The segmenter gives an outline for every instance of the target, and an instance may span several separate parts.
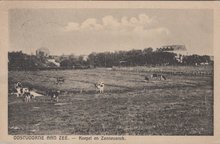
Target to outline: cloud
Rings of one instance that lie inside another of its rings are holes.
[[[80,29],[79,25],[80,26],[78,23],[74,22],[70,22],[65,26],[64,30],[67,31],[75,31]]]
[[[80,29],[96,30],[99,30],[103,28],[104,27],[100,24],[98,24],[96,19],[94,18],[90,18],[86,20],[81,24]]]
[[[139,22],[142,24],[150,24],[154,22],[155,20],[152,18],[151,18],[148,16],[144,14],[140,14],[139,17]]]
[[[149,17],[148,15],[144,14],[139,14],[138,16],[134,17],[128,17],[124,16],[119,19],[116,18],[111,15],[109,15],[105,16],[100,19],[93,18],[89,18],[87,19],[81,23],[74,22],[70,22],[66,25],[64,29],[68,32],[75,31],[98,31],[96,30],[114,33],[134,33],[138,34],[149,33],[155,32],[154,33],[168,34],[167,35],[170,33],[168,29],[164,27],[156,26],[154,25],[159,23],[158,22],[157,19],[153,17]]]
[[[104,27],[108,29],[108,28],[113,29],[118,29],[121,25],[120,21],[119,23],[117,19],[110,15],[108,16],[106,16],[102,18],[102,22]]]

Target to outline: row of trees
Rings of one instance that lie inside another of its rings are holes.
[[[115,52],[109,53],[111,52],[99,53],[94,53],[90,54],[88,58],[90,63],[99,67],[103,67],[122,66],[134,66],[153,65],[159,65],[168,64],[173,65],[178,63],[176,59],[175,58],[176,54],[175,53],[163,52],[159,52],[155,51],[155,53],[152,48],[147,48],[149,49],[141,50],[121,51]]]
[[[172,52],[155,51],[154,52],[152,48],[147,48],[143,50],[117,51],[119,52],[92,53],[88,56],[88,60],[90,64],[100,67],[124,66],[147,66],[152,65],[150,66],[159,65],[196,65],[202,63],[207,63],[211,64],[213,62],[212,61],[208,55],[204,55],[200,56],[201,55],[194,55],[182,56]],[[181,56],[181,63],[179,60]]]
[[[17,52],[9,52],[8,55],[8,69],[11,70],[36,70],[42,68],[54,67],[55,65],[49,62],[48,62],[46,57],[38,57],[34,55],[31,55],[25,54],[21,51]]]
[[[212,63],[210,56],[205,55],[201,56],[198,55],[182,56],[182,60],[180,63],[177,59],[177,54],[170,52],[155,51],[151,48],[147,48],[143,50],[118,51],[116,52],[92,53],[86,59],[82,56],[77,57],[73,55],[64,58],[61,55],[57,61],[60,63],[61,70],[63,68],[79,68],[100,67],[124,66],[135,66],[170,65],[193,65],[203,63]],[[28,55],[21,52],[9,52],[8,56],[9,62],[9,70],[32,70],[44,68],[52,68],[56,66],[49,62],[48,62],[46,57],[37,57],[34,55]]]
[[[206,55],[201,56],[197,55],[191,55],[189,56],[184,56],[183,59],[183,64],[186,65],[197,65],[202,63],[206,63],[211,64],[214,62],[210,59],[210,56]]]

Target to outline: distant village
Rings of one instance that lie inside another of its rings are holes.
[[[44,47],[37,49],[35,55],[31,55],[25,54],[22,51],[18,52],[9,52],[9,70],[33,70],[40,69],[38,70],[45,69],[83,69],[99,67],[128,66],[147,66],[170,65],[192,65],[196,66],[201,65],[209,65],[213,64],[213,56],[203,55],[204,56],[198,55],[188,55],[187,49],[186,49],[185,45],[166,45],[159,48],[154,49],[150,47],[146,48],[142,50],[138,50],[134,49],[129,51],[120,51],[110,52],[92,53],[88,55],[83,55],[77,56],[72,54],[68,55],[50,55],[50,50]]]

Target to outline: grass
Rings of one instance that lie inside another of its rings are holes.
[[[170,73],[170,67],[159,67],[152,68],[137,67],[133,68],[119,68],[111,70],[107,69],[101,69],[54,71],[24,72],[9,72],[9,88],[12,88],[14,82],[20,81],[26,85],[31,85],[39,92],[44,93],[49,89],[59,89],[63,91],[60,97],[59,103],[55,103],[51,102],[49,96],[38,97],[33,101],[26,104],[19,98],[9,95],[9,134],[49,134],[84,135],[82,134],[103,135],[213,135],[213,77],[209,74],[213,72],[213,67],[173,67],[172,71],[177,73]],[[166,75],[167,81],[150,80],[148,83],[143,80],[145,75],[149,75],[154,72],[159,73],[158,68],[161,73]],[[93,83],[99,81],[105,81],[105,94],[100,94],[96,93]],[[63,85],[57,86],[54,84],[56,76],[63,76],[66,80]],[[195,75],[194,71],[204,72],[206,75]],[[180,72],[188,74],[179,75]],[[82,93],[79,92],[83,89]]]

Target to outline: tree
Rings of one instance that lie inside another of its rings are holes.
[[[60,62],[60,66],[64,68],[72,68],[73,66],[73,62],[71,60],[67,59],[64,60]]]
[[[153,52],[153,48],[149,47],[150,48],[145,48],[143,51],[144,54],[152,53]]]

